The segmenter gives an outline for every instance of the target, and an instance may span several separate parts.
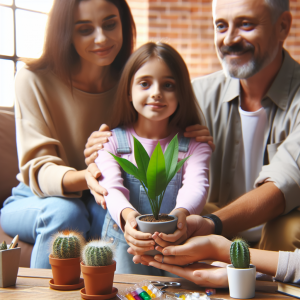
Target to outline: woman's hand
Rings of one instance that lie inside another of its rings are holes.
[[[86,165],[89,166],[92,162],[93,164],[98,155],[98,150],[100,150],[103,148],[103,144],[108,142],[108,136],[109,138],[112,134],[109,130],[109,126],[105,124],[102,124],[99,130],[92,133],[88,139],[87,143],[86,143],[84,152],[85,160]]]
[[[201,142],[208,143],[212,150],[213,151],[215,150],[215,146],[213,142],[213,137],[211,136],[209,131],[207,127],[202,125],[196,124],[198,125],[195,125],[187,127],[185,133],[184,131],[184,135],[185,137],[194,138],[197,142]]]
[[[87,185],[94,197],[97,204],[101,205],[105,210],[106,208],[106,202],[104,198],[108,193],[105,188],[102,187],[99,183],[97,179],[101,176],[101,172],[100,171],[95,163],[91,163],[88,167],[85,173],[85,178]]]
[[[135,218],[140,215],[137,211],[131,209],[131,208],[127,208],[122,211],[122,216],[125,222],[124,232],[124,236],[128,244],[133,250],[136,254],[143,254],[147,251],[155,249],[154,248],[155,243],[150,233],[144,233],[140,231],[136,230],[137,224],[136,220]]]

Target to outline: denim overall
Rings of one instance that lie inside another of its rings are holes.
[[[134,264],[132,260],[133,256],[126,251],[129,247],[125,240],[123,232],[111,217],[109,211],[107,211],[102,230],[102,238],[111,239],[116,245],[116,252],[115,259],[117,263],[116,268],[116,273],[138,274],[160,276],[170,276],[174,277],[174,275],[168,272],[151,267],[138,264]],[[152,214],[151,208],[146,194],[138,179],[122,170],[122,176],[124,180],[124,185],[130,192],[130,202],[135,209],[141,214]],[[181,169],[170,182],[166,190],[163,201],[161,206],[160,213],[170,213],[176,205],[176,200],[178,192],[182,185],[182,167]],[[127,138],[126,131],[122,128],[117,128],[113,130],[116,136],[118,145],[117,151],[117,155],[126,154],[130,154],[131,152]],[[190,138],[185,138],[183,135],[179,137],[179,152],[188,152]]]

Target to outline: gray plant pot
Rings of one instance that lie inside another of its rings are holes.
[[[138,230],[145,233],[149,233],[153,234],[156,232],[161,232],[166,234],[170,234],[174,233],[177,227],[177,223],[178,219],[175,215],[169,215],[175,218],[173,220],[165,222],[149,222],[141,221],[140,218],[146,215],[142,215],[137,217],[136,216],[137,225],[138,223],[137,230]],[[151,250],[146,252],[145,251],[145,255],[149,255],[153,256],[157,254],[161,254],[159,251],[155,250]],[[150,215],[152,214],[147,214]]]

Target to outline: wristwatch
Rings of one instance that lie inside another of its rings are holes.
[[[206,218],[207,218],[213,221],[214,225],[215,225],[214,234],[219,235],[221,235],[223,227],[222,222],[216,215],[212,214],[208,214],[201,217]]]

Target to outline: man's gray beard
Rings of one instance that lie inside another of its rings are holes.
[[[259,63],[253,58],[248,62],[240,66],[239,64],[232,63],[228,64],[226,61],[226,57],[225,56],[222,60],[222,64],[223,70],[226,76],[227,77],[231,77],[241,79],[246,79],[251,77],[261,70],[264,65],[265,61],[261,60]]]

